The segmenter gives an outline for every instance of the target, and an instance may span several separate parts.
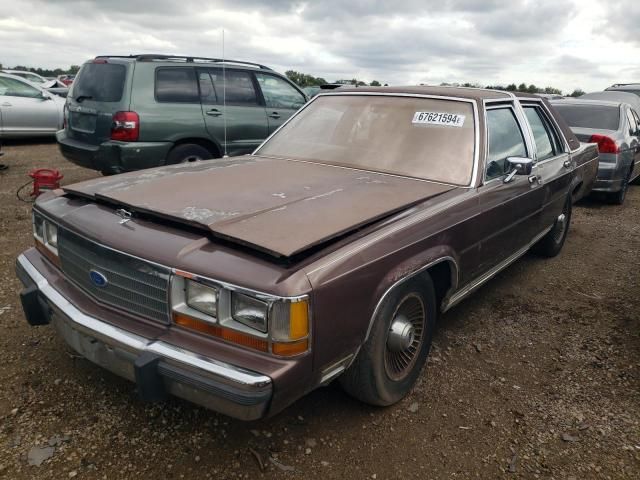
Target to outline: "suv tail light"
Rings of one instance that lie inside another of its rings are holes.
[[[619,153],[619,149],[617,145],[613,139],[605,135],[595,134],[590,137],[589,143],[598,143],[598,149],[600,153],[610,153],[615,154]]]
[[[111,134],[111,140],[128,141],[137,141],[139,137],[139,128],[140,124],[138,115],[136,112],[126,111],[118,111],[113,116]]]

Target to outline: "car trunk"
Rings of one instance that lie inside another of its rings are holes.
[[[451,186],[410,178],[301,161],[246,156],[233,158],[164,167],[79,183],[64,188],[67,193],[79,195],[131,210],[144,213],[208,230],[216,237],[256,249],[277,257],[289,257],[354,231],[394,213],[455,188]]]
[[[603,135],[607,136],[611,138],[619,145],[621,141],[618,131],[609,130],[586,128],[579,128],[573,127],[572,130],[576,136],[581,142],[590,143],[596,143],[591,140],[592,135]]]
[[[111,63],[100,60],[84,64],[68,96],[67,107],[67,133],[69,138],[97,146],[111,137],[112,120],[114,112],[125,111],[129,109],[127,90],[129,71],[133,69],[133,64]]]

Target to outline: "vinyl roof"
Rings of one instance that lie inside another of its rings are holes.
[[[394,86],[392,87],[370,87],[346,88],[342,87],[334,90],[321,91],[320,94],[325,93],[394,93],[444,96],[475,100],[506,99],[511,98],[508,92],[476,88],[436,86]]]

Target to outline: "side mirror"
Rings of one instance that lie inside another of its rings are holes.
[[[50,93],[43,91],[41,91],[40,94],[40,98],[43,100],[51,100],[52,98]]]
[[[508,165],[510,166],[510,172],[504,180],[504,183],[508,183],[513,179],[515,175],[530,175],[532,171],[534,161],[530,158],[524,157],[508,157],[506,160]]]

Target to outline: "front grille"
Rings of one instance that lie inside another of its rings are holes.
[[[169,318],[168,293],[170,273],[169,269],[130,256],[107,248],[79,236],[65,229],[60,228],[58,234],[58,250],[63,272],[75,284],[100,302],[116,308],[160,322],[167,323]],[[98,286],[94,280],[96,276],[106,280],[104,286]]]

